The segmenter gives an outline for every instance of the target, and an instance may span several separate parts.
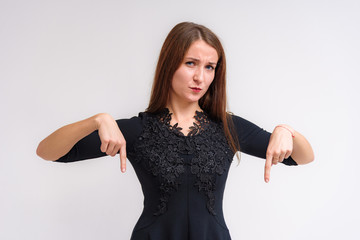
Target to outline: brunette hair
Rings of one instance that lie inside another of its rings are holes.
[[[233,152],[236,153],[239,149],[239,145],[237,137],[231,134],[234,129],[232,118],[226,111],[227,104],[226,99],[226,60],[224,50],[220,41],[216,35],[209,29],[204,26],[190,22],[183,22],[178,24],[170,31],[163,44],[159,57],[155,73],[149,105],[146,111],[152,113],[156,113],[165,108],[168,100],[168,94],[170,90],[172,79],[175,72],[179,67],[183,59],[191,44],[197,40],[202,40],[211,46],[216,49],[219,59],[215,71],[214,79],[206,93],[199,101],[200,107],[213,119],[223,122],[224,133]]]

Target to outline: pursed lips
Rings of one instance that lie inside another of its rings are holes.
[[[193,92],[198,93],[203,89],[196,87],[190,87]]]
[[[191,89],[200,91],[201,89],[202,88],[194,87],[190,87]]]

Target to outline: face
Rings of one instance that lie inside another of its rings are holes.
[[[213,80],[215,75],[215,69],[218,59],[218,55],[216,50],[212,47],[202,40],[198,40],[193,42],[184,57],[184,58],[179,67],[175,72],[172,81],[170,92],[170,98],[172,102],[176,101],[180,101],[190,103],[197,103],[201,97],[205,94]]]

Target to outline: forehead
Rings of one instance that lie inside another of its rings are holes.
[[[198,59],[204,61],[218,62],[218,55],[216,49],[211,46],[204,41],[202,40],[197,40],[191,44],[186,54],[185,53],[185,58],[189,57]]]

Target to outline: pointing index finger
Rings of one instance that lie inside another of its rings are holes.
[[[272,164],[273,156],[271,155],[267,155],[266,157],[265,168],[264,179],[266,183],[268,183],[270,179],[270,172]]]
[[[126,152],[126,148],[125,144],[123,144],[120,149],[120,155],[119,153],[120,157],[121,167],[121,171],[124,173],[126,170],[126,157],[127,159]]]

